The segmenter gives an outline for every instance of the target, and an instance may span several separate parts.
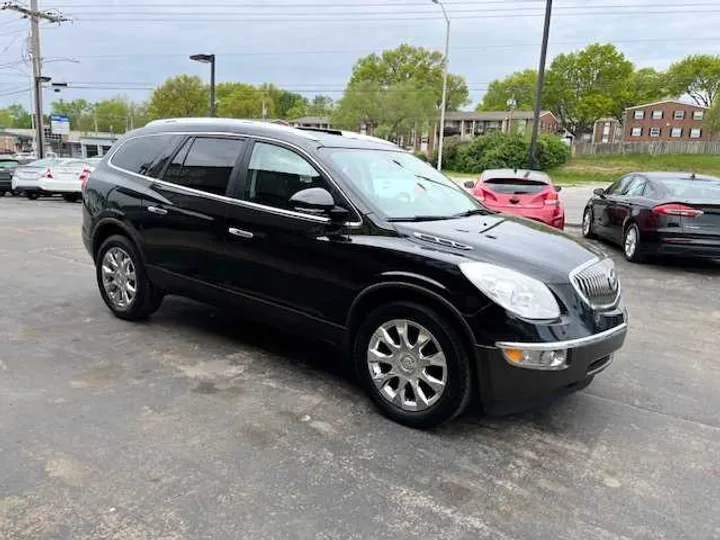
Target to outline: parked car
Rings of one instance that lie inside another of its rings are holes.
[[[648,255],[672,255],[720,258],[720,178],[689,173],[657,172],[640,172],[626,175],[606,189],[600,188],[595,190],[584,211],[582,232],[586,238],[599,237],[622,245],[626,259],[633,262],[641,262]]]
[[[15,169],[20,163],[18,160],[8,156],[0,156],[0,197],[4,196],[7,193],[14,194],[12,187],[12,176]]]
[[[508,213],[539,221],[560,230],[564,230],[565,218],[564,209],[558,194],[561,190],[561,186],[553,186],[551,178],[546,174],[539,171],[514,169],[491,169],[483,172],[477,181],[466,181],[464,185],[473,195],[487,207],[496,211]]]
[[[311,132],[265,123],[219,119],[158,120],[121,138],[90,176],[84,191],[82,238],[95,263],[100,296],[117,318],[143,320],[159,308],[166,294],[179,294],[226,307],[288,330],[332,342],[352,359],[363,386],[380,410],[395,421],[414,427],[434,426],[458,416],[474,394],[488,409],[511,410],[523,402],[580,390],[609,365],[626,336],[626,317],[620,284],[612,261],[595,248],[520,218],[488,210],[456,184],[414,156],[391,145],[338,134]],[[408,192],[389,195],[378,187],[377,179],[393,179]]]
[[[92,158],[88,159],[62,158],[45,158],[17,168],[13,178],[13,189],[24,194],[28,198],[33,200],[43,195],[62,195],[66,201],[71,202],[79,200],[81,195],[81,186],[90,174],[99,160]]]

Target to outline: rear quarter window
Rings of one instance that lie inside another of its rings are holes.
[[[157,178],[160,171],[152,165],[170,155],[182,137],[175,135],[154,135],[134,138],[127,141],[113,154],[110,161],[112,165],[129,172]]]

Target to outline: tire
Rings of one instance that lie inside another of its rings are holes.
[[[142,260],[136,247],[132,241],[125,236],[113,235],[105,240],[98,251],[96,259],[96,279],[102,298],[114,315],[121,319],[132,321],[146,319],[160,307],[164,296],[155,289],[147,276]],[[125,296],[121,290],[127,283],[136,290],[130,299],[128,288]],[[123,275],[117,273],[117,268],[124,268]],[[134,279],[130,278],[130,270],[134,270]],[[105,258],[111,251],[111,258]],[[125,259],[129,259],[130,264],[125,263]],[[119,297],[112,295],[114,290]],[[116,263],[113,269],[112,260]],[[104,268],[112,270],[107,272]],[[111,272],[116,269],[115,273]]]
[[[644,255],[642,251],[642,244],[640,232],[638,226],[632,222],[626,229],[623,238],[623,242],[622,246],[625,257],[628,261],[636,263],[642,262],[644,259]]]
[[[582,233],[583,237],[589,239],[594,239],[598,236],[593,232],[592,219],[593,221],[592,208],[589,207],[585,209],[583,214],[582,229]]]
[[[472,391],[472,383],[470,358],[461,338],[451,325],[440,314],[425,306],[408,302],[395,302],[380,306],[369,314],[355,335],[352,356],[357,375],[368,395],[383,414],[396,422],[414,428],[431,428],[449,421],[461,414],[468,404]],[[371,348],[382,355],[392,350],[383,339],[378,340],[382,327],[398,323],[402,326],[402,321],[408,322],[408,342],[416,347],[413,354],[411,349],[405,348],[400,333],[390,329],[384,336],[389,336],[396,348],[391,363],[383,363]],[[421,333],[430,337],[429,341],[417,348]],[[438,352],[444,354],[445,366],[440,365]],[[439,387],[438,382],[445,384],[439,392],[434,390]],[[433,388],[425,381],[432,382]]]
[[[79,195],[75,193],[70,193],[72,194],[63,194],[62,196],[64,201],[72,203],[77,202],[79,199]]]
[[[40,196],[36,193],[26,193],[25,195],[28,200],[37,200],[39,197]]]

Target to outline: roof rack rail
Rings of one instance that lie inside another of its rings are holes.
[[[331,134],[336,135],[343,135],[343,132],[340,130],[328,128],[324,128],[307,126],[308,127],[302,126],[295,126],[295,128],[301,130],[306,131],[319,132]]]

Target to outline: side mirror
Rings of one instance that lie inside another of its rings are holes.
[[[561,192],[562,190],[562,186],[554,186],[555,193],[556,192]]]
[[[334,221],[343,221],[347,218],[348,212],[346,209],[336,206],[335,202],[331,194],[325,188],[307,188],[297,192],[290,198],[289,202],[294,210],[310,214],[321,215],[325,215]]]
[[[465,188],[470,189],[474,188],[475,187],[475,183],[472,181],[465,181],[463,185],[464,185]]]
[[[605,189],[601,188],[596,188],[593,190],[593,194],[598,196],[603,197],[605,196]]]

